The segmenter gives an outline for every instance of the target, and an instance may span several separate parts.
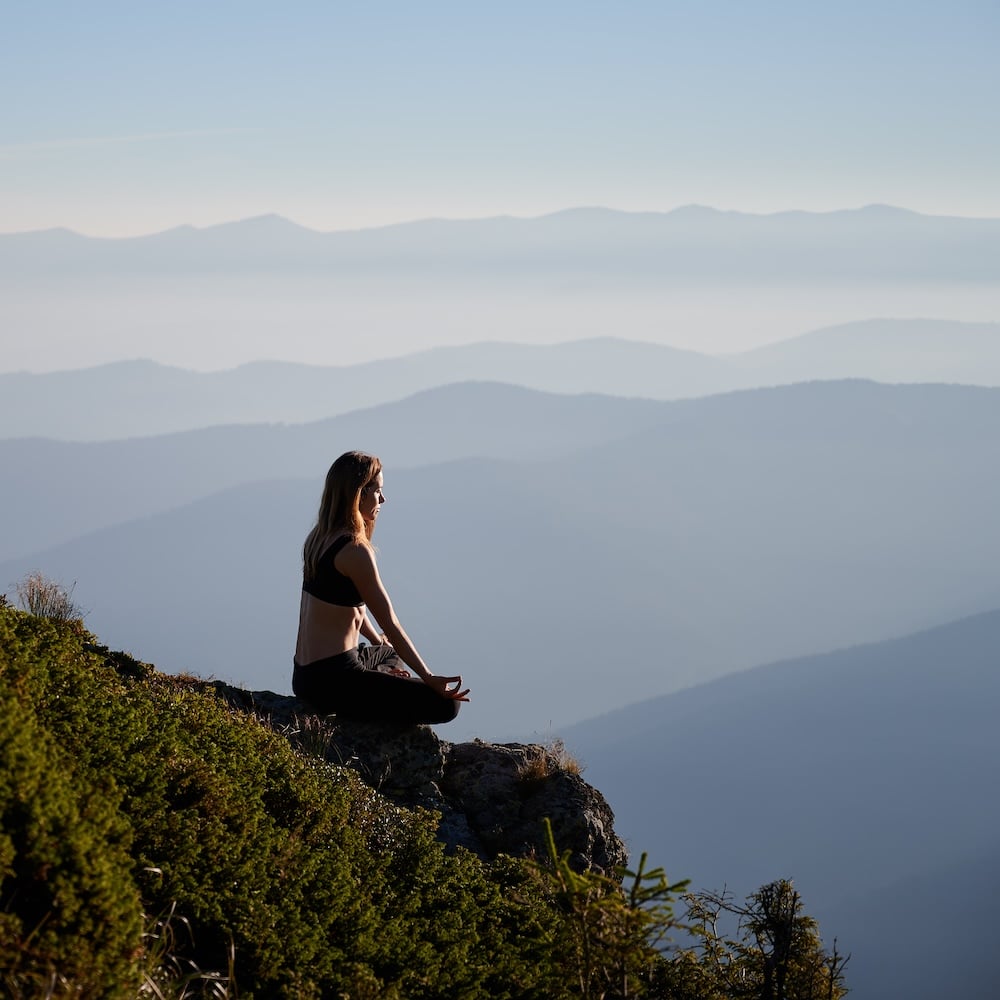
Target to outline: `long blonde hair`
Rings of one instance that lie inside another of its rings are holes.
[[[333,464],[327,474],[316,523],[306,538],[303,548],[303,565],[305,579],[312,579],[315,575],[320,557],[336,535],[349,534],[352,540],[370,544],[373,525],[362,518],[360,511],[360,498],[363,490],[377,479],[382,470],[382,465],[378,457],[357,451],[343,453]]]

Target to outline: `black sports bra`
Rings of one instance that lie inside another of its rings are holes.
[[[333,542],[324,552],[319,559],[315,576],[311,579],[303,579],[303,591],[325,602],[338,606],[357,607],[364,603],[352,580],[337,570],[334,563],[335,557],[351,540],[350,535],[344,535]]]

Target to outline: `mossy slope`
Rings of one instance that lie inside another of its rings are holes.
[[[151,960],[143,929],[172,907],[189,922],[191,934],[177,935],[175,948],[201,969],[233,969],[241,997],[559,997],[566,992],[552,956],[545,952],[561,917],[538,889],[527,865],[509,858],[487,865],[464,851],[449,856],[435,839],[432,816],[398,808],[364,785],[351,772],[295,752],[283,738],[251,718],[232,714],[220,701],[101,645],[77,623],[56,623],[0,606],[0,981],[28,996],[26,985],[54,975],[78,996],[134,997]]]

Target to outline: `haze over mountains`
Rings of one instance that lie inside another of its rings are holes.
[[[503,381],[550,392],[607,394],[630,398],[681,399],[747,388],[833,378],[867,378],[885,382],[951,382],[1000,387],[1000,324],[921,320],[868,320],[816,331],[737,355],[716,357],[659,345],[609,338],[544,345],[497,342],[439,348],[406,356],[350,366],[328,367],[261,361],[223,372],[201,373],[140,361],[120,362],[94,368],[38,374],[0,373],[0,438],[40,436],[64,440],[107,440],[167,433],[221,424],[312,421],[401,399],[421,389],[468,381]]]
[[[226,368],[263,359],[326,365],[371,361],[436,347],[496,340],[538,344],[614,336],[712,353],[744,350],[830,325],[871,317],[939,317],[967,321],[995,321],[1000,294],[1000,221],[923,216],[883,205],[852,211],[758,216],[693,207],[666,213],[628,213],[579,208],[534,219],[435,220],[354,232],[315,233],[273,216],[199,230],[184,227],[145,237],[116,240],[86,238],[63,230],[0,235],[0,321],[9,332],[0,371],[49,371],[138,358],[200,370]]]
[[[317,234],[272,217],[203,230],[184,228],[136,240],[93,240],[63,231],[0,236],[0,297],[5,334],[0,373],[0,589],[34,568],[68,584],[101,639],[158,664],[287,692],[300,582],[299,554],[329,461],[348,447],[375,451],[385,460],[388,502],[378,527],[379,563],[403,622],[435,669],[465,674],[475,699],[442,735],[450,739],[566,737],[617,810],[619,828],[672,874],[744,891],[780,875],[795,878],[811,912],[856,955],[849,980],[858,1000],[983,995],[984,966],[970,959],[950,982],[910,973],[928,931],[913,915],[946,904],[973,916],[966,939],[936,928],[935,942],[989,952],[981,894],[999,882],[1000,834],[996,804],[1000,466],[1000,221],[931,218],[875,205],[855,212],[750,216],[693,208],[665,214],[578,210],[538,219],[429,222],[356,233]]]

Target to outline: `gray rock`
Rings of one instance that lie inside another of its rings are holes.
[[[577,870],[596,870],[609,874],[628,860],[625,846],[613,830],[613,813],[601,793],[582,779],[574,762],[564,754],[561,745],[465,743],[453,744],[441,740],[430,727],[363,723],[315,714],[304,702],[268,691],[248,691],[217,681],[201,683],[202,690],[212,690],[232,708],[255,716],[288,739],[296,748],[356,771],[365,783],[401,806],[429,808],[440,814],[438,838],[452,849],[462,845],[488,861],[500,854],[524,857],[546,855],[543,819],[549,818],[558,851],[570,851],[570,861]]]

